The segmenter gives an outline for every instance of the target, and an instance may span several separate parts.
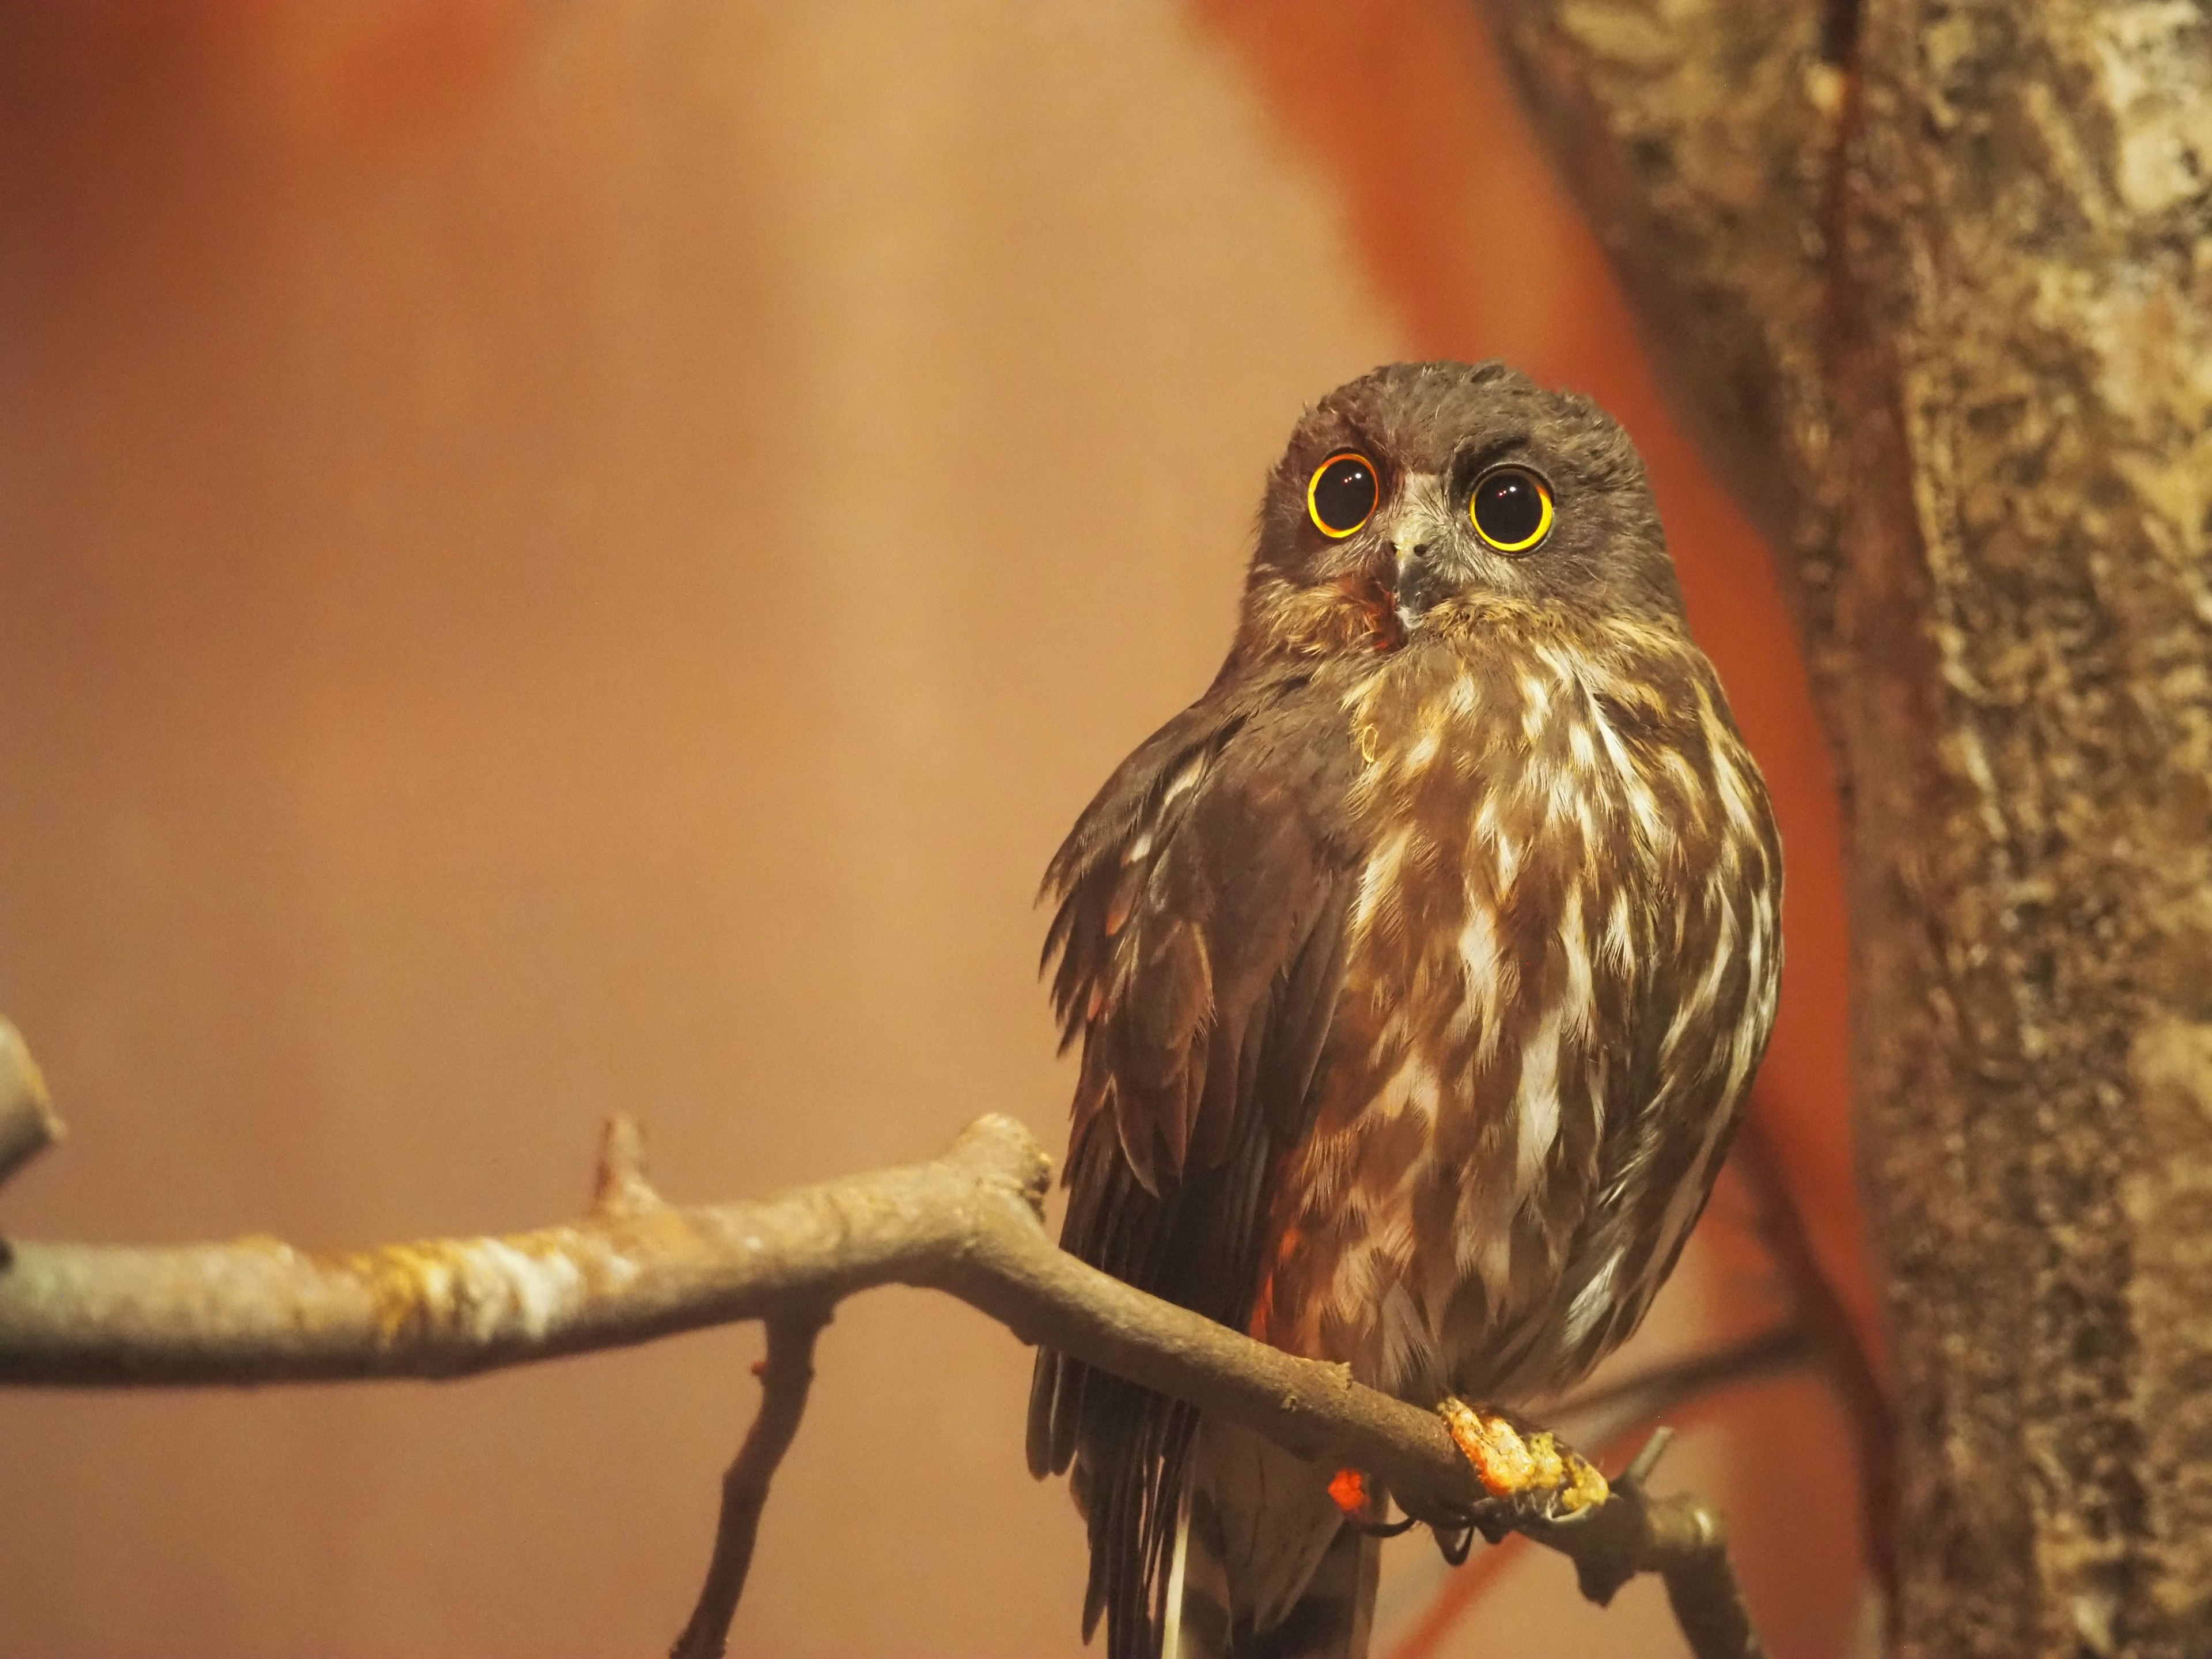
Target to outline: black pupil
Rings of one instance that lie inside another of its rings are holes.
[[[1492,543],[1510,546],[1523,543],[1534,535],[1542,525],[1544,507],[1540,485],[1531,475],[1510,469],[1490,475],[1476,486],[1473,514],[1478,526]]]
[[[1327,463],[1314,487],[1312,501],[1316,514],[1322,526],[1336,532],[1348,532],[1361,525],[1374,510],[1377,492],[1375,476],[1366,462],[1355,457],[1340,457]]]

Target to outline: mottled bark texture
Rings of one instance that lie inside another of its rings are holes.
[[[1852,855],[1857,1078],[1866,1172],[1887,1264],[1899,1419],[1898,1638],[1909,1655],[2212,1653],[2212,28],[2200,4],[2041,0],[1486,0],[1547,138],[1622,272],[1680,406],[1784,557],[1844,779]]]

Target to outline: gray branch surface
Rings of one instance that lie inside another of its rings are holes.
[[[1854,934],[1855,1066],[1869,1188],[1890,1282],[1899,1650],[1941,1657],[2072,1652],[2136,1659],[2212,1651],[2212,13],[2183,0],[1482,0],[1548,145],[1614,261],[1677,404],[1782,556],[1843,777]]]
[[[518,1234],[311,1254],[268,1238],[158,1249],[15,1242],[0,1272],[0,1384],[168,1386],[462,1376],[747,1319],[801,1326],[845,1297],[886,1283],[939,1289],[970,1304],[1030,1344],[1042,1343],[1246,1426],[1326,1467],[1357,1467],[1381,1481],[1407,1514],[1443,1527],[1461,1526],[1485,1494],[1437,1416],[1353,1382],[1346,1368],[1298,1359],[1099,1273],[1054,1246],[1042,1224],[1050,1162],[1020,1123],[997,1115],[977,1120],[939,1159],[847,1178],[755,1203],[678,1207],[661,1201],[643,1178],[635,1128],[620,1118],[609,1126],[592,1212],[574,1223]],[[1702,1638],[1698,1659],[1746,1659],[1757,1652],[1717,1516],[1695,1497],[1649,1498],[1634,1480],[1584,1517],[1521,1529],[1575,1559],[1584,1591],[1601,1601],[1638,1572],[1660,1573]],[[784,1393],[788,1428],[804,1396]]]

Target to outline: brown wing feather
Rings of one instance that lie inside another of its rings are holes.
[[[1072,1192],[1061,1242],[1072,1253],[1144,1289],[1239,1328],[1249,1318],[1268,1176],[1280,1149],[1304,1131],[1308,1095],[1340,989],[1348,885],[1340,818],[1357,755],[1336,702],[1291,677],[1249,686],[1221,686],[1137,750],[1085,811],[1048,871],[1045,888],[1060,900],[1046,945],[1065,1042],[1083,1043],[1066,1176]],[[1109,1659],[1139,1659],[1155,1648],[1182,1474],[1194,1418],[1187,1407],[1048,1352],[1040,1352],[1031,1402],[1030,1459],[1038,1475],[1076,1467],[1076,1492],[1089,1519],[1093,1555],[1085,1636],[1103,1611],[1109,1615]]]

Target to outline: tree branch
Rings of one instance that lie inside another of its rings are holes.
[[[1050,1163],[1020,1123],[995,1115],[974,1122],[945,1156],[927,1164],[852,1176],[758,1203],[682,1207],[661,1204],[644,1184],[633,1130],[611,1127],[594,1209],[579,1222],[501,1237],[438,1240],[349,1252],[308,1253],[267,1238],[161,1249],[21,1243],[0,1273],[0,1384],[130,1386],[462,1376],[751,1318],[787,1322],[874,1285],[896,1283],[945,1291],[1006,1325],[1027,1343],[1043,1344],[1249,1428],[1316,1463],[1358,1468],[1382,1482],[1409,1516],[1454,1529],[1486,1496],[1437,1416],[1352,1382],[1348,1368],[1297,1358],[1098,1272],[1055,1248],[1041,1224]],[[1635,1573],[1650,1571],[1711,1613],[1698,1627],[1719,1632],[1698,1659],[1746,1659],[1756,1645],[1726,1640],[1735,1582],[1717,1521],[1694,1498],[1648,1499],[1636,1482],[1571,1522],[1527,1524],[1529,1535],[1576,1560],[1585,1593],[1602,1601]]]
[[[671,1650],[671,1659],[723,1659],[729,1627],[744,1587],[758,1526],[773,1475],[797,1432],[811,1388],[814,1341],[830,1316],[826,1309],[814,1308],[767,1321],[767,1356],[755,1369],[763,1391],[756,1418],[724,1479],[716,1539],[707,1577],[690,1620]]]

